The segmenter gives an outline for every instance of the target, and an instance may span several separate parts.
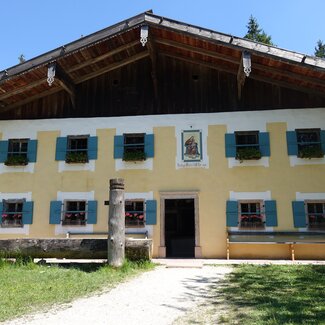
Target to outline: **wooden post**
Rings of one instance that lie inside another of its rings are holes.
[[[120,267],[123,263],[125,256],[125,220],[124,183],[124,179],[117,178],[119,179],[111,179],[110,182],[109,207],[109,225],[108,248],[108,263],[115,267]]]
[[[227,260],[231,259],[230,258],[230,248],[229,239],[227,236],[227,255],[226,253],[227,257]]]
[[[294,263],[295,260],[295,257],[294,244],[292,244],[294,243],[290,244],[291,255],[291,259]]]

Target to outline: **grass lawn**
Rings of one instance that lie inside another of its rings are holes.
[[[280,324],[325,324],[325,266],[302,265],[290,266],[268,265],[239,265],[222,281],[211,287],[207,301],[199,306],[177,324],[238,324],[242,325],[265,324],[271,325]]]
[[[77,297],[88,295],[97,291],[107,290],[109,288],[126,279],[136,275],[143,271],[151,269],[155,266],[149,262],[127,262],[119,269],[115,269],[105,265],[89,264],[72,267],[45,266],[37,265],[33,263],[18,263],[14,264],[5,262],[0,259],[0,322],[33,311],[43,309],[55,303],[61,303],[68,302]]]

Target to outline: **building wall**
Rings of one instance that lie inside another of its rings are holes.
[[[277,204],[278,226],[267,230],[282,231],[306,231],[306,229],[294,227],[291,202],[307,195],[317,198],[325,198],[325,158],[313,159],[299,159],[287,155],[286,131],[298,128],[325,128],[325,108],[311,109],[199,114],[121,117],[6,121],[0,121],[0,136],[3,141],[12,138],[29,138],[38,140],[37,161],[24,167],[7,167],[0,163],[0,200],[9,196],[29,197],[34,203],[33,223],[22,228],[0,228],[0,238],[31,237],[29,238],[64,237],[69,227],[49,224],[50,201],[82,195],[98,201],[97,224],[72,229],[93,232],[107,231],[108,219],[108,207],[103,204],[108,198],[109,179],[120,177],[125,179],[126,194],[128,198],[157,199],[157,225],[146,227],[154,243],[154,255],[157,256],[160,243],[160,192],[198,191],[199,201],[199,227],[202,256],[209,258],[215,257],[224,258],[226,254],[226,201],[235,198],[252,198],[259,196],[275,200]],[[260,160],[240,163],[234,159],[225,157],[225,132],[257,130],[261,132],[269,132],[271,155]],[[55,160],[56,137],[61,136],[87,134],[98,137],[98,159],[86,164],[72,166]],[[153,133],[155,137],[155,156],[143,162],[124,162],[120,159],[114,159],[114,135],[137,133]],[[202,134],[202,161],[197,163],[183,163],[181,155],[181,135],[183,130],[200,130]],[[279,247],[254,245],[249,247],[250,254],[245,246],[231,248],[233,256],[262,257],[288,257],[288,246]],[[298,249],[302,257],[316,256],[325,258],[324,249],[310,245]]]

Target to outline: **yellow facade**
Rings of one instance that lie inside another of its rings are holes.
[[[37,151],[37,160],[33,172],[8,172],[0,174],[0,193],[22,193],[31,192],[34,204],[33,221],[27,234],[2,233],[0,227],[0,238],[12,238],[23,237],[36,238],[65,237],[65,234],[55,234],[55,225],[49,225],[50,202],[57,199],[57,192],[94,192],[94,198],[98,201],[97,222],[93,227],[93,233],[107,231],[108,223],[108,206],[104,206],[104,201],[108,200],[109,178],[125,178],[126,193],[138,193],[152,192],[157,204],[157,224],[152,227],[153,255],[158,257],[161,240],[161,215],[160,196],[162,192],[193,192],[198,193],[198,229],[200,240],[200,255],[205,258],[225,258],[227,233],[226,218],[226,204],[230,192],[261,192],[270,191],[272,198],[277,204],[278,227],[274,227],[273,231],[297,231],[293,223],[291,202],[296,200],[296,193],[325,193],[325,166],[324,162],[295,166],[291,166],[287,151],[286,132],[289,128],[287,121],[266,122],[266,131],[269,132],[271,154],[268,167],[256,166],[229,167],[228,160],[225,156],[225,133],[227,133],[227,125],[212,122],[206,124],[206,144],[208,160],[208,168],[175,168],[178,141],[176,125],[151,125],[155,139],[155,155],[152,161],[152,169],[117,169],[113,155],[114,137],[117,133],[116,127],[96,128],[96,135],[98,139],[98,156],[94,171],[58,171],[59,162],[55,160],[56,138],[62,134],[60,130],[43,130],[37,131],[38,146]],[[290,258],[288,245],[250,245],[231,245],[231,258]],[[296,258],[325,258],[325,245],[303,245],[296,248]],[[320,111],[316,112],[322,120],[325,115]],[[193,118],[200,119],[199,113]],[[4,140],[4,132],[0,134]],[[123,123],[128,123],[127,117]]]

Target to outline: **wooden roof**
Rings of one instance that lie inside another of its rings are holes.
[[[242,56],[244,51],[250,52],[251,61],[251,71],[249,78],[320,96],[325,97],[325,60],[290,51],[202,28],[155,15],[151,12],[146,12],[51,51],[0,72],[0,113],[9,110],[45,96],[64,90],[68,92],[73,103],[75,94],[74,90],[76,85],[105,73],[145,58],[150,58],[152,65],[152,77],[154,89],[157,81],[155,67],[160,56],[166,56],[175,59],[203,66],[239,76],[242,68]],[[56,73],[54,82],[50,87],[47,81],[48,68],[54,62],[56,66]],[[147,43],[143,47],[140,41],[140,33],[142,26],[148,26],[149,34]]]

